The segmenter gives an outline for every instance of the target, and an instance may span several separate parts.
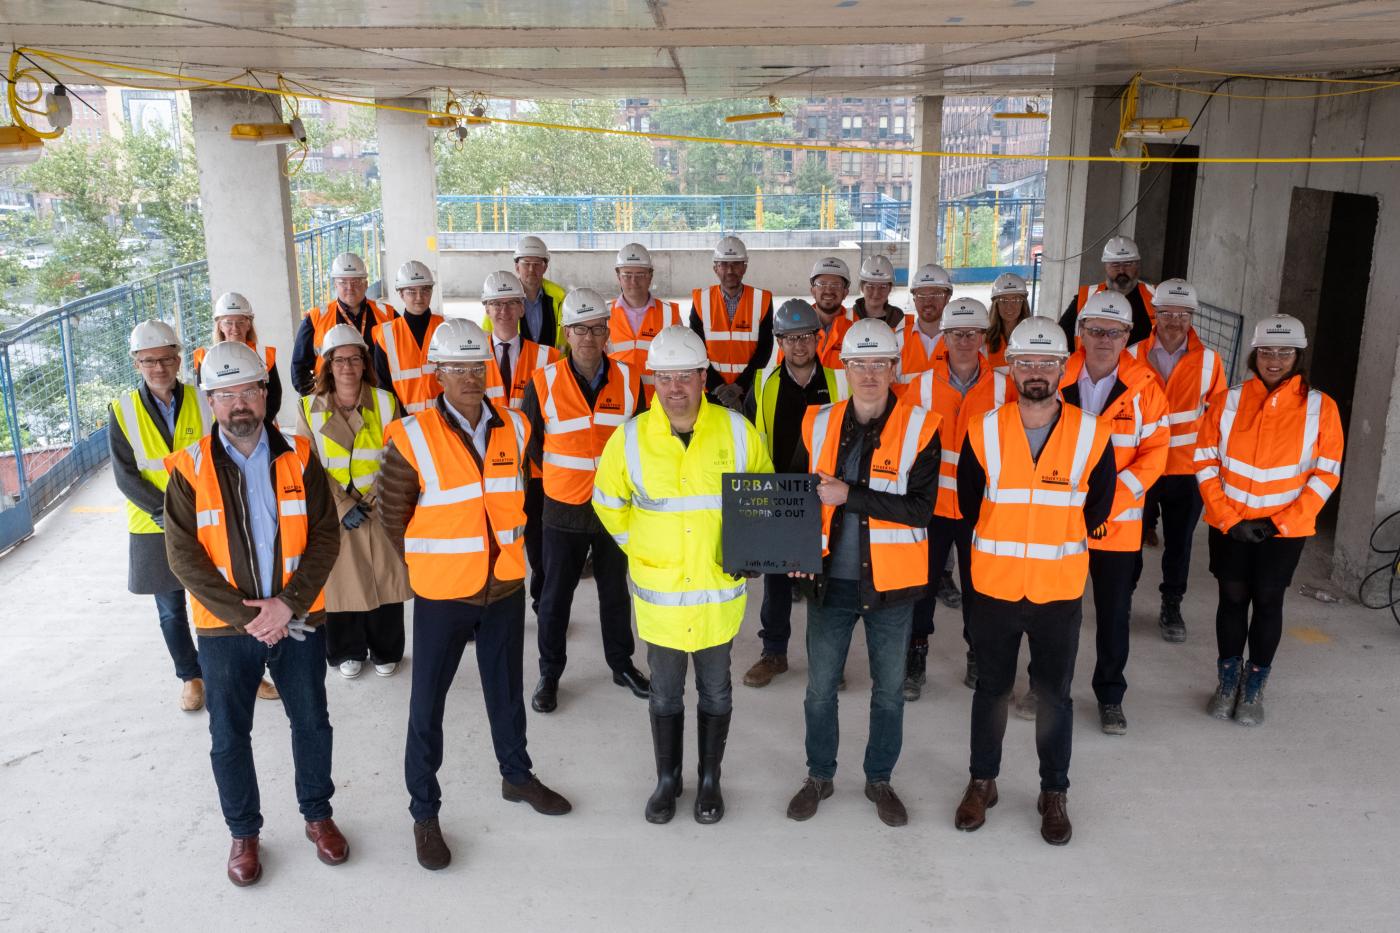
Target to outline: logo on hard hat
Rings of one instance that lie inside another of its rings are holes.
[[[1277,324],[1268,326],[1266,332],[1272,334],[1282,334],[1286,335],[1291,332],[1291,328],[1285,324]]]
[[[1033,344],[1044,344],[1048,345],[1052,342],[1048,337],[1041,335],[1034,335],[1029,338],[1028,343]]]
[[[220,377],[225,376],[236,375],[241,373],[241,369],[234,364],[225,362],[215,375]]]
[[[878,341],[868,337],[865,337],[860,339],[857,343],[857,348],[874,347],[878,347]]]

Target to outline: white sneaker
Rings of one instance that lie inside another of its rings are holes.
[[[379,676],[386,677],[392,676],[397,670],[399,662],[389,662],[382,664],[376,663],[374,666],[375,673]]]
[[[363,662],[356,660],[346,660],[339,665],[339,669],[341,676],[347,679],[352,679],[357,677],[362,673]]]

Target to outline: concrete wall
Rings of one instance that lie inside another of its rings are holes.
[[[748,283],[780,294],[807,295],[811,268],[822,257],[834,255],[844,260],[855,274],[861,262],[861,248],[852,244],[836,248],[804,249],[750,249]],[[484,278],[492,271],[513,269],[513,250],[443,250],[440,255],[440,293],[444,299],[478,298]],[[618,287],[613,267],[616,252],[612,250],[552,250],[548,278],[571,287],[589,287],[606,296],[615,295]],[[712,249],[651,250],[655,269],[653,293],[665,295],[687,295],[692,288],[713,284]]]

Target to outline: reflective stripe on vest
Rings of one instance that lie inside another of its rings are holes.
[[[197,441],[205,432],[205,420],[196,387],[177,383],[182,393],[172,436],[172,443],[167,445],[157,425],[142,402],[139,388],[117,397],[115,409],[119,427],[131,447],[136,466],[142,478],[163,492],[168,485],[169,475],[165,462],[172,453]],[[149,514],[127,499],[126,506],[129,534],[160,534],[164,531]]]
[[[767,367],[760,375],[755,384],[758,388],[755,409],[756,427],[764,437],[769,454],[773,453],[773,433],[775,426],[776,407],[781,385],[780,369],[784,365],[780,362]],[[831,403],[844,400],[850,396],[846,370],[822,366],[821,370]]]
[[[376,327],[373,337],[385,356],[394,393],[408,414],[424,410],[441,391],[433,366],[426,361],[432,335],[444,320],[440,315],[431,314],[421,347],[414,339],[406,316],[401,316]]]
[[[721,287],[714,284],[708,288],[695,290],[692,297],[699,310],[711,367],[727,382],[732,382],[747,368],[757,347],[759,332],[766,308],[771,308],[771,293],[744,284],[732,319],[728,313]]]
[[[590,409],[566,359],[545,368],[535,376],[536,391],[541,403],[545,434],[542,447],[544,494],[557,502],[579,505],[587,504],[592,497],[597,462],[608,439],[615,430],[635,414],[640,384],[634,381],[631,369],[624,363],[609,360],[607,378]]]
[[[384,427],[389,415],[396,409],[393,397],[383,389],[371,388],[372,404],[370,408],[361,408],[362,425],[352,440],[352,447],[348,450],[321,431],[330,417],[331,411],[312,411],[313,396],[304,397],[301,401],[303,412],[310,428],[317,455],[328,475],[346,489],[353,489],[363,495],[368,493],[377,477],[384,454]]]
[[[633,331],[626,311],[619,298],[612,303],[609,322],[610,334],[608,353],[609,358],[626,364],[639,375],[646,399],[650,400],[653,394],[652,386],[654,381],[650,371],[646,366],[647,357],[652,338],[665,327],[682,323],[679,307],[675,302],[663,302],[659,299],[654,298],[643,316],[639,330]]]
[[[1265,483],[1298,478],[1320,466],[1332,472],[1340,471],[1340,464],[1317,456],[1317,444],[1323,395],[1316,389],[1309,389],[1306,403],[1303,438],[1299,462],[1277,467],[1261,468],[1230,456],[1229,443],[1243,388],[1242,384],[1229,390],[1221,417],[1218,448],[1197,449],[1196,459],[1206,459],[1202,454],[1220,459],[1220,470],[1257,482]],[[1251,493],[1229,483],[1222,477],[1221,485],[1226,497],[1248,508],[1258,509],[1282,506],[1296,500],[1308,483],[1299,483],[1294,488],[1276,493],[1264,494]],[[1325,499],[1331,494],[1329,486],[1325,491],[1314,490]],[[1198,479],[1216,476],[1213,467],[1208,476],[1198,473]]]
[[[557,360],[558,353],[552,346],[540,344],[520,338],[521,343],[513,369],[508,405],[513,411],[523,408],[525,390],[533,378],[534,373],[550,365]],[[499,367],[499,357],[497,348],[504,344],[492,343],[493,358],[488,367],[485,395],[500,407],[500,403],[507,398]]]
[[[306,313],[312,321],[314,346],[316,350],[314,372],[319,374],[324,364],[324,360],[319,351],[326,334],[338,323],[343,323],[340,319],[339,303],[335,298],[322,308],[312,308]],[[387,303],[381,304],[369,299],[363,299],[376,327],[397,318],[397,311]],[[363,337],[363,329],[347,319],[343,322],[357,329]],[[370,330],[372,337],[374,328]]]

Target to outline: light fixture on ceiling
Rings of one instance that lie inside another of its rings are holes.
[[[72,102],[64,85],[60,84],[55,86],[54,90],[46,95],[45,106],[46,115],[51,127],[58,129],[66,128],[71,125],[73,118]]]
[[[32,163],[39,159],[44,149],[43,140],[19,125],[0,126],[0,165],[20,165]]]
[[[993,119],[1003,120],[1012,119],[1048,119],[1050,114],[1040,111],[1034,102],[1028,102],[1025,107],[1025,111],[1001,111],[993,113]]]
[[[260,145],[274,145],[298,143],[306,143],[307,136],[303,122],[299,117],[285,123],[237,123],[230,128],[230,138],[236,141],[250,142]]]
[[[1188,118],[1180,116],[1150,117],[1139,116],[1138,109],[1141,74],[1137,74],[1129,81],[1120,101],[1120,126],[1113,150],[1124,150],[1124,140],[1135,140],[1140,143],[1155,142],[1164,143],[1179,142],[1191,132],[1192,124]]]
[[[780,109],[776,95],[767,97],[768,105],[771,109],[767,111],[747,114],[738,114],[726,117],[724,123],[735,123],[771,119],[780,119],[786,116],[785,112]]]

